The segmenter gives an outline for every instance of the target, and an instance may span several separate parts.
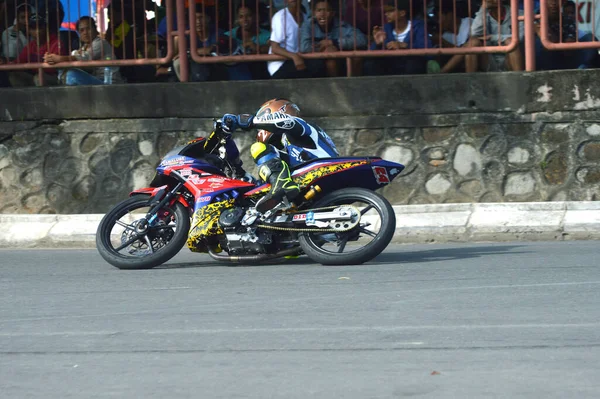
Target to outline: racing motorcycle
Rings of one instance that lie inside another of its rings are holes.
[[[223,132],[221,120],[215,120],[210,140],[198,138],[176,147],[164,156],[149,187],[133,190],[128,199],[119,203],[103,217],[97,229],[96,246],[101,256],[110,264],[120,269],[149,269],[167,262],[186,245],[192,252],[207,253],[215,260],[228,262],[253,263],[279,258],[306,255],[313,261],[325,265],[346,265],[361,264],[374,258],[386,248],[394,235],[396,224],[395,214],[389,202],[375,191],[389,184],[404,169],[404,165],[384,160],[379,157],[341,157],[310,160],[291,168],[292,177],[302,191],[293,201],[283,200],[264,213],[258,212],[254,206],[260,198],[270,191],[270,183],[258,184],[237,178],[234,166],[228,161],[226,143],[227,133]]]

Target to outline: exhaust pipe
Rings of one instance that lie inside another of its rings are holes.
[[[274,254],[268,254],[246,255],[234,256],[219,254],[214,252],[212,248],[208,248],[208,254],[214,259],[219,261],[242,262],[246,261],[249,262],[255,262],[279,258],[292,255],[297,255],[301,253],[302,249],[298,247],[295,248],[285,249]]]

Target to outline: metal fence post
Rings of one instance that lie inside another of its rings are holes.
[[[524,14],[525,36],[525,67],[526,71],[530,72],[535,71],[535,29],[534,24],[535,18],[533,0],[524,0]],[[546,5],[542,1],[542,6]]]

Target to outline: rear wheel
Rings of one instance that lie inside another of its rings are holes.
[[[110,264],[120,269],[147,269],[155,267],[167,261],[177,254],[181,249],[185,245],[190,227],[190,219],[186,208],[177,201],[172,207],[164,207],[157,212],[157,218],[151,226],[146,226],[145,214],[150,210],[148,195],[136,195],[119,203],[108,213],[104,217],[99,224],[96,236],[96,246],[101,256]]]
[[[389,202],[382,196],[370,190],[359,188],[346,188],[334,192],[325,196],[310,208],[340,205],[352,205],[360,209],[361,215],[359,224],[350,231],[341,233],[322,233],[314,232],[299,234],[299,242],[306,255],[316,262],[326,265],[350,265],[361,264],[374,258],[385,249],[393,237],[396,226],[395,212]]]

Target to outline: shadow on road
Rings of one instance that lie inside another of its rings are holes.
[[[530,253],[532,251],[520,251],[516,249],[523,247],[522,245],[508,245],[470,246],[450,248],[447,247],[441,248],[406,251],[401,248],[388,249],[371,261],[366,264],[371,265],[378,265],[404,263],[410,263],[433,262],[476,258],[499,254],[506,255],[516,255],[526,253]],[[302,256],[298,258],[286,259],[278,259],[256,263],[252,263],[244,262],[240,263],[220,262],[212,260],[208,261],[204,257],[198,260],[198,262],[168,263],[160,266],[155,269],[201,268],[202,267],[255,267],[297,265],[316,265],[313,261],[306,256]]]
[[[432,262],[475,258],[499,254],[506,255],[516,255],[525,253],[529,253],[532,251],[518,251],[514,249],[524,247],[521,245],[496,245],[492,246],[472,246],[452,248],[438,248],[426,250],[410,251],[403,251],[399,249],[384,252],[374,259],[373,263],[397,263],[399,262],[406,263]]]

